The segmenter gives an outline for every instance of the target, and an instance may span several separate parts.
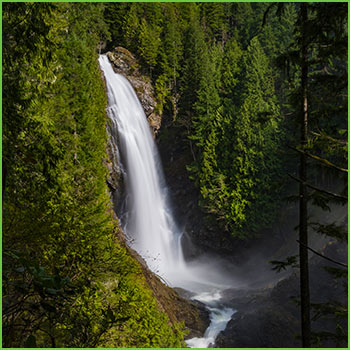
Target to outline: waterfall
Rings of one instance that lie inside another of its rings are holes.
[[[142,107],[133,89],[127,79],[113,71],[111,64],[106,56],[100,56],[100,64],[106,77],[108,98],[108,112],[112,125],[112,133],[117,133],[125,164],[126,174],[124,175],[128,193],[125,204],[127,217],[123,229],[130,240],[130,244],[146,261],[151,270],[163,277],[169,279],[179,268],[183,269],[185,264],[180,243],[181,235],[174,222],[167,200],[167,194],[157,149],[153,140],[150,128]]]
[[[152,137],[151,131],[142,107],[132,87],[126,78],[114,72],[111,64],[106,55],[100,55],[99,62],[106,79],[108,99],[108,105],[107,112],[112,124],[111,132],[114,140],[118,139],[125,171],[124,178],[126,185],[127,193],[124,212],[123,229],[129,240],[129,245],[137,251],[144,259],[151,270],[157,274],[171,286],[181,287],[196,293],[198,300],[203,293],[211,295],[211,302],[220,300],[220,290],[226,288],[225,281],[216,270],[202,264],[186,263],[183,256],[181,244],[182,233],[175,224],[167,198],[167,190],[163,176],[160,160],[156,146]],[[203,343],[209,345],[210,341],[214,341],[218,332],[213,336],[212,329],[222,330],[229,320],[233,310],[215,305],[211,314],[212,322],[204,338],[194,339],[190,346]],[[221,313],[225,315],[223,324]]]

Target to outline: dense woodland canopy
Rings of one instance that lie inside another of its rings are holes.
[[[118,222],[113,214],[106,184],[106,95],[97,60],[100,48],[125,47],[138,57],[141,70],[150,77],[156,91],[158,111],[173,125],[192,156],[192,162],[187,164],[188,175],[200,192],[200,206],[214,224],[237,239],[248,239],[273,223],[286,196],[298,198],[297,183],[308,188],[308,202],[328,210],[333,202],[346,204],[347,196],[347,3],[309,3],[305,18],[300,4],[228,3],[3,3],[3,267],[3,334],[5,347],[177,347],[184,345],[181,324],[171,324],[167,316],[159,310],[138,265],[130,256],[120,237]],[[332,223],[321,225],[313,224],[321,233],[347,242],[347,230]],[[308,128],[304,139],[300,119],[304,101],[307,96],[308,112]],[[302,179],[297,169],[307,158],[308,176]],[[323,188],[325,177],[341,190],[335,194],[333,188]],[[345,277],[344,269],[331,270],[337,277]],[[343,306],[336,315],[342,317],[348,312]],[[339,330],[338,338],[344,339],[346,330]]]

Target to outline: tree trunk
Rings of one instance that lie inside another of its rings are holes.
[[[307,158],[304,152],[300,154],[300,162],[299,177],[301,181],[299,185],[299,192],[300,198],[299,205],[299,240],[301,244],[299,245],[300,265],[300,284],[301,306],[302,336],[302,341],[303,347],[311,347],[310,305],[309,281],[308,258],[308,247],[307,210],[307,188],[306,184],[307,180]],[[302,108],[300,122],[301,123],[300,136],[302,150],[307,144],[308,110],[308,102],[307,98],[308,84],[308,68],[307,53],[308,49],[307,38],[308,3],[302,3],[300,8],[301,12],[301,45],[302,63],[301,70]]]

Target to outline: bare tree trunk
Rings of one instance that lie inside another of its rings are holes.
[[[302,336],[302,341],[303,347],[311,347],[310,305],[309,279],[308,260],[308,236],[307,219],[308,215],[307,208],[307,188],[306,184],[307,180],[307,158],[305,153],[300,153],[300,162],[299,177],[301,181],[299,184],[299,193],[300,197],[299,204],[299,239],[300,243],[299,247],[300,263],[300,284],[301,306]],[[308,3],[301,3],[301,18],[302,22],[301,27],[301,44],[302,64],[301,69],[302,107],[300,122],[301,124],[300,135],[302,150],[307,144],[308,110],[308,101],[307,97],[308,87],[308,68],[307,53],[308,49],[307,38]]]

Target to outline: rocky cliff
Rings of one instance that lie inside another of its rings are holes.
[[[161,116],[156,112],[157,103],[154,92],[154,90],[149,77],[141,74],[139,68],[138,60],[126,49],[121,47],[116,47],[113,51],[107,52],[107,56],[113,65],[113,68],[116,73],[121,74],[126,77],[134,88],[144,110],[154,135],[156,135],[160,128],[161,124]]]

